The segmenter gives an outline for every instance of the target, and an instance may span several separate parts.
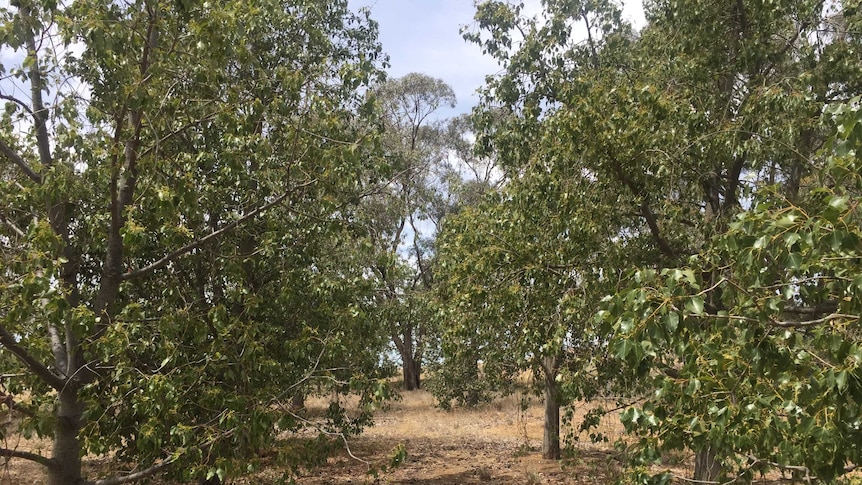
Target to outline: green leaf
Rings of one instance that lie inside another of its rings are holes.
[[[845,390],[847,386],[848,373],[845,369],[835,374],[835,384],[839,392],[841,392]]]
[[[787,258],[785,262],[786,267],[790,269],[797,270],[801,268],[803,261],[802,255],[798,253],[790,253]]]
[[[686,310],[691,314],[695,316],[699,316],[703,315],[704,311],[704,301],[702,297],[696,295],[691,297],[686,301],[685,306]]]
[[[848,206],[849,196],[845,195],[836,195],[831,197],[827,198],[827,202],[829,206],[841,212],[847,211]]]
[[[669,311],[664,317],[664,325],[668,332],[673,333],[677,330],[679,324],[680,318],[678,313],[673,311]]]
[[[616,349],[615,354],[616,358],[621,360],[625,360],[635,346],[634,343],[629,340],[620,340],[616,345]]]

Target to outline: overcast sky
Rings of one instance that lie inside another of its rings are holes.
[[[391,77],[399,77],[412,72],[418,72],[442,79],[454,88],[459,103],[453,113],[440,113],[443,117],[457,113],[468,112],[478,101],[475,91],[484,84],[485,75],[500,72],[500,67],[492,58],[483,56],[479,47],[464,40],[459,32],[463,25],[472,25],[475,9],[473,0],[349,0],[351,8],[369,7],[373,18],[379,23],[381,41],[384,51],[390,55],[391,65],[389,72]],[[638,26],[644,25],[641,0],[626,0],[625,17]],[[532,15],[540,10],[540,0],[524,0],[526,13]]]

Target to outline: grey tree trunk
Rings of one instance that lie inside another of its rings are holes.
[[[708,482],[716,482],[718,479],[720,474],[721,468],[716,456],[715,450],[711,446],[697,452],[695,456],[695,465],[694,480]]]
[[[54,445],[52,455],[52,459],[58,466],[48,468],[48,485],[78,485],[82,483],[81,464],[81,446],[78,436],[82,424],[81,419],[84,405],[78,400],[76,389],[65,389],[59,393],[58,399],[59,403],[55,428]]]
[[[556,376],[558,365],[558,359],[555,357],[546,357],[544,360],[544,384],[545,410],[542,452],[544,459],[557,460],[561,459],[560,430],[560,409],[558,389],[556,380]]]
[[[305,405],[306,394],[302,391],[297,391],[291,398],[291,408],[295,410],[304,409]]]

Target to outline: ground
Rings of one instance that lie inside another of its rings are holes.
[[[299,485],[388,484],[440,485],[449,484],[526,484],[530,485],[591,484],[612,484],[620,477],[617,456],[610,444],[593,444],[585,434],[567,448],[566,459],[559,461],[542,460],[540,451],[543,419],[543,404],[535,399],[523,410],[519,395],[502,398],[474,409],[458,409],[448,412],[436,408],[434,398],[425,391],[404,392],[403,399],[376,413],[375,425],[361,436],[349,439],[347,448],[340,446],[329,459],[326,466],[305,470],[296,480]],[[46,481],[38,466],[17,459],[6,464],[0,457],[0,485],[42,484]],[[265,467],[252,476],[232,481],[234,485],[275,484],[284,472],[276,467]],[[6,438],[5,447],[47,454],[49,443],[23,439],[13,435]],[[90,476],[114,475],[118,472],[116,463],[104,458],[87,458],[86,463]],[[400,466],[373,476],[368,470],[385,464],[402,445],[407,456]],[[623,432],[615,415],[602,422],[597,430],[615,440]],[[689,474],[692,458],[681,454],[676,465],[681,475]],[[326,408],[327,398],[315,398],[306,403],[311,411]],[[592,406],[575,406],[575,416],[580,416]],[[148,483],[160,485],[179,485],[157,478]]]
[[[403,393],[403,399],[378,412],[375,417],[375,425],[363,434],[348,441],[349,451],[342,449],[329,458],[327,466],[304,471],[297,481],[301,485],[385,483],[392,484],[563,484],[612,483],[616,467],[606,452],[610,447],[580,446],[572,458],[564,463],[541,459],[542,420],[543,406],[536,399],[524,410],[519,395],[502,398],[473,410],[460,409],[445,411],[436,408],[433,396],[423,390]],[[39,466],[20,460],[13,460],[0,468],[0,485],[44,484],[45,480]],[[5,447],[48,454],[50,445],[47,441],[29,440],[13,435],[7,438]],[[264,469],[253,476],[233,481],[238,484],[274,484],[283,473],[277,469]],[[400,445],[406,450],[406,458],[399,467],[378,474],[378,479],[368,473],[370,468],[377,468],[387,463]],[[88,469],[101,471],[106,474],[117,473],[110,459],[89,458],[85,461]],[[324,408],[328,403],[326,398],[309,399],[308,408]],[[175,485],[157,478],[156,484]]]
[[[376,425],[350,443],[351,452],[358,457],[366,456],[379,460],[391,455],[396,446],[403,445],[408,456],[401,466],[381,475],[380,482],[394,484],[480,484],[484,483],[527,484],[562,484],[613,483],[615,467],[606,452],[610,446],[585,447],[564,463],[542,459],[540,449],[542,436],[543,408],[540,402],[534,401],[526,410],[522,410],[520,396],[510,396],[472,410],[460,409],[448,412],[435,408],[433,397],[423,390],[404,394],[404,398],[376,417]],[[345,453],[331,460],[331,464],[322,475],[313,471],[298,480],[301,485],[348,484],[373,482],[366,473],[367,466],[352,459]]]

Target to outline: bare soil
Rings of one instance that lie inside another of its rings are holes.
[[[405,392],[402,399],[377,412],[374,425],[358,437],[352,438],[329,458],[326,466],[303,471],[295,480],[301,485],[348,484],[425,484],[432,485],[455,484],[601,484],[614,482],[618,469],[610,446],[578,443],[569,448],[570,456],[561,462],[542,460],[540,448],[542,436],[543,410],[541,402],[535,400],[524,410],[521,404],[521,396],[506,397],[473,409],[439,410],[432,395],[424,391]],[[0,458],[0,485],[40,485],[47,482],[41,467],[25,460]],[[51,443],[10,434],[1,447],[49,455]],[[101,457],[86,457],[85,462],[88,477],[111,476],[123,472],[112,459]],[[270,466],[251,476],[233,480],[235,484],[275,484],[284,471]],[[380,472],[375,476],[368,471],[386,466],[400,446],[406,450],[406,459],[396,468]],[[325,409],[329,402],[326,398],[315,398],[306,403],[311,412]],[[622,431],[610,421],[603,432],[612,436]],[[163,485],[177,485],[157,478],[149,482]],[[11,425],[5,412],[0,419]],[[575,414],[582,415],[585,408]]]

